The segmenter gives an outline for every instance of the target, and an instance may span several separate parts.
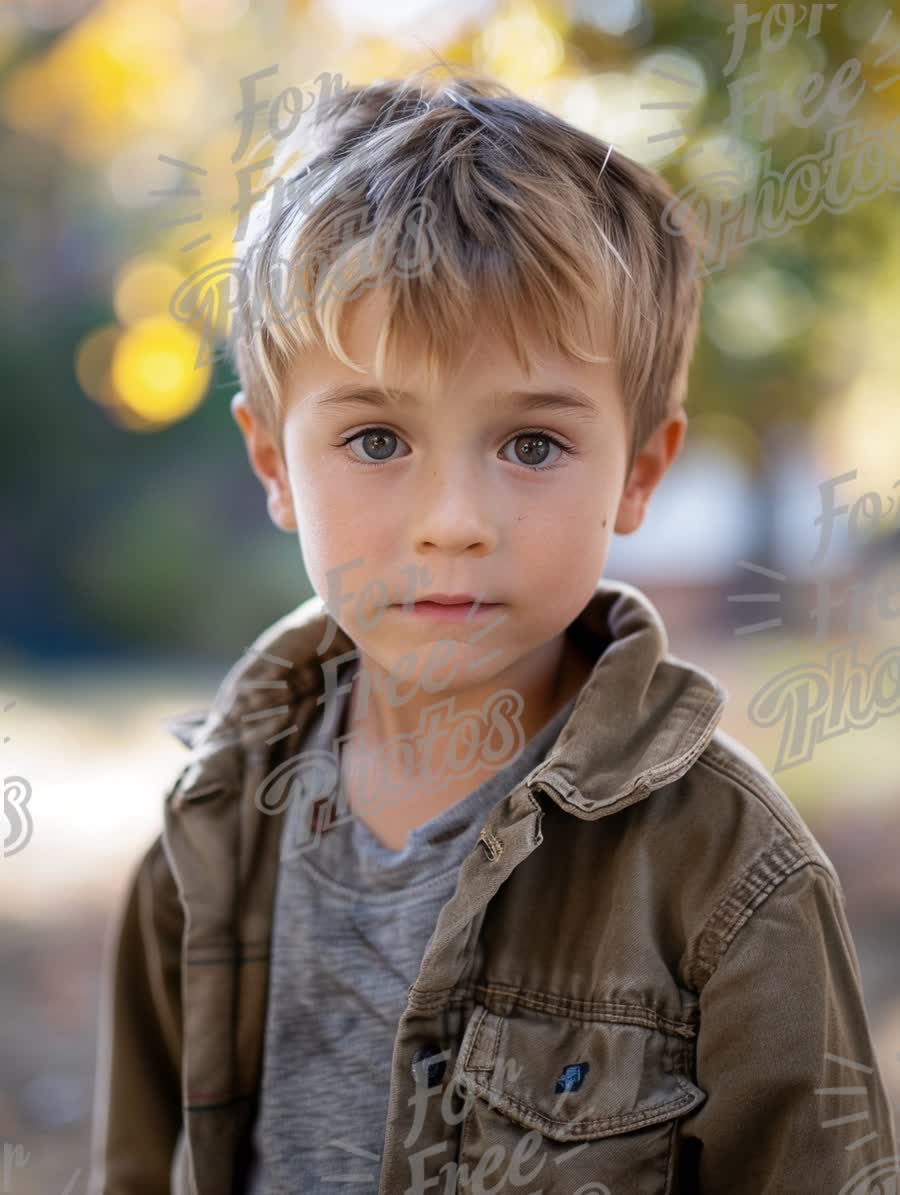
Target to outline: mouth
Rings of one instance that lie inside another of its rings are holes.
[[[412,604],[405,604],[398,606],[415,617],[442,619],[446,621],[458,621],[478,618],[483,614],[488,614],[500,608],[503,603],[483,601],[473,595],[465,594],[430,594]]]
[[[467,593],[455,594],[435,593],[425,595],[416,604],[462,605],[471,605],[479,602],[478,596]],[[480,604],[496,604],[483,602]]]

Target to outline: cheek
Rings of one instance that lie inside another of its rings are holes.
[[[574,550],[581,559],[585,555],[591,556],[610,540],[615,520],[616,504],[612,486],[595,485],[548,487],[545,493],[532,495],[527,502],[517,501],[511,505],[507,524],[518,551],[539,550],[542,559],[568,559]]]
[[[315,429],[305,432],[301,429],[297,431],[292,447],[291,478],[295,509],[304,531],[311,539],[323,535],[340,535],[347,522],[346,511],[352,504],[352,488],[346,484],[342,470],[335,467],[333,456],[334,450],[323,433]]]
[[[518,561],[527,562],[529,586],[542,595],[541,603],[547,610],[556,612],[574,602],[580,610],[592,593],[603,572],[611,543],[615,518],[615,506],[612,495],[595,486],[588,492],[560,495],[560,500],[533,504],[513,517],[511,536],[509,544],[510,554]],[[560,577],[565,578],[565,585],[560,585]]]
[[[382,512],[357,498],[341,473],[320,463],[306,472],[299,471],[293,489],[299,536],[306,572],[317,593],[324,598],[336,584],[349,592],[358,592],[368,585],[375,602],[379,591],[380,564],[396,555],[397,540]]]

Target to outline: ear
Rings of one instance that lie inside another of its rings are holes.
[[[275,525],[285,531],[298,530],[289,480],[280,448],[265,425],[252,411],[243,392],[238,391],[233,397],[230,404],[232,413],[242,432],[250,464],[266,493],[268,513]]]
[[[620,500],[614,530],[621,534],[631,534],[640,527],[651,495],[679,453],[683,442],[688,420],[685,411],[680,407],[676,413],[668,417],[648,438],[636,457]]]

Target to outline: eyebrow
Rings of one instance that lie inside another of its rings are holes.
[[[598,414],[597,402],[577,387],[566,386],[552,389],[529,390],[523,389],[506,392],[494,392],[486,396],[486,401],[495,404],[506,404],[522,410],[569,414],[590,419]],[[418,395],[403,391],[388,392],[376,387],[351,384],[327,388],[314,396],[313,404],[317,410],[338,408],[344,406],[364,406],[381,409],[400,404],[420,405],[421,401]]]

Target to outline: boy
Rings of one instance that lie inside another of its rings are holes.
[[[454,78],[441,88],[410,80],[342,91],[316,126],[320,140],[280,218],[253,234],[248,297],[236,317],[235,350],[243,388],[231,405],[276,526],[297,533],[315,596],[268,628],[227,675],[208,714],[177,726],[192,755],[165,799],[164,829],[137,869],[117,932],[100,1047],[91,1195],[256,1195],[360,1189],[384,1194],[520,1190],[573,1195],[739,1195],[861,1190],[896,1171],[893,1117],[876,1063],[838,876],[819,844],[760,762],[717,729],[726,694],[711,675],[670,655],[659,614],[636,588],[601,578],[612,533],[633,533],[685,435],[684,394],[700,302],[689,240],[662,232],[669,190],[656,175],[488,81]],[[273,282],[281,259],[312,285],[287,312]],[[337,243],[334,234],[363,209],[368,222]]]

